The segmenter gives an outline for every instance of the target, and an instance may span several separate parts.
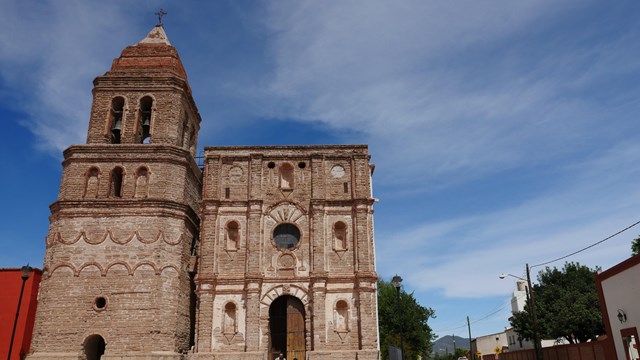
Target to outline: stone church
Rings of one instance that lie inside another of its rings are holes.
[[[196,143],[201,120],[179,55],[168,39],[162,25],[155,26],[141,42],[125,48],[107,72],[94,80],[93,97],[86,144],[69,146],[64,152],[63,171],[58,199],[52,205],[41,289],[30,359],[241,359],[272,360],[281,352],[288,359],[377,359],[379,355],[371,177],[373,169],[366,145],[260,146],[205,147],[203,162],[196,162]]]

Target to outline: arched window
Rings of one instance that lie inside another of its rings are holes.
[[[337,250],[347,250],[347,227],[345,223],[341,221],[339,221],[334,224],[333,228],[334,248]]]
[[[87,171],[86,176],[85,186],[84,197],[96,198],[98,194],[99,182],[99,168],[93,167]]]
[[[348,323],[348,315],[349,307],[346,301],[340,300],[336,303],[335,314],[335,327],[336,331],[341,332],[345,332],[349,330]]]
[[[277,247],[281,249],[289,249],[294,247],[300,240],[300,231],[294,224],[288,223],[282,223],[275,227],[273,234],[274,241]]]
[[[139,115],[141,132],[140,133],[140,143],[149,143],[151,135],[151,125],[153,110],[153,100],[150,96],[146,96],[140,99]]]
[[[123,127],[123,114],[125,99],[119,96],[112,99],[110,113],[110,119],[111,143],[116,144],[121,143],[121,135]]]
[[[287,163],[285,163],[280,166],[280,187],[283,189],[293,189],[294,185],[294,169],[292,165]]]
[[[238,249],[239,247],[240,234],[238,221],[231,221],[226,225],[225,230],[226,249],[234,251]]]
[[[148,169],[145,167],[140,167],[136,172],[135,190],[134,197],[137,198],[146,198],[148,195],[148,184],[149,178]]]
[[[225,305],[224,313],[223,326],[223,333],[228,334],[232,334],[236,333],[236,304],[230,302]]]
[[[117,167],[112,170],[111,174],[110,189],[110,196],[115,197],[122,198],[122,189],[124,173],[123,168]]]
[[[85,355],[87,360],[99,360],[104,353],[105,349],[105,341],[103,337],[99,335],[91,335],[85,339],[84,344],[84,349]]]

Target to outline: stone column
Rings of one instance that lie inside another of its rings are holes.
[[[312,284],[313,308],[313,313],[309,315],[312,316],[313,346],[313,351],[325,350],[327,341],[325,334],[326,324],[326,316],[325,312],[326,304],[326,277],[315,277]]]
[[[198,297],[198,301],[196,333],[196,352],[208,352],[212,351],[212,333],[213,305],[214,293],[212,284],[203,284],[201,283],[196,291]]]
[[[246,288],[246,298],[245,302],[246,308],[246,333],[245,335],[246,351],[250,352],[253,351],[259,351],[260,347],[261,318],[260,315],[260,292],[261,284],[259,279],[247,279]]]
[[[262,208],[262,201],[258,200],[250,200],[248,204],[246,247],[246,272],[248,276],[261,276],[263,262],[261,230]]]
[[[359,339],[360,349],[367,350],[375,350],[378,348],[377,319],[376,315],[377,313],[376,281],[373,277],[367,277],[367,279],[361,279],[358,281],[359,285],[357,290],[358,296]]]

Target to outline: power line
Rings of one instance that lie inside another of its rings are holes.
[[[545,262],[536,264],[529,267],[532,268],[542,266],[561,260],[565,259],[572,256],[589,249],[606,241],[626,231],[639,224],[640,224],[640,220],[611,235],[588,246],[564,256]],[[473,324],[482,321],[504,309],[508,303],[503,305],[497,309],[487,314],[482,317],[471,322]],[[433,332],[440,333],[447,332],[464,328],[468,325],[465,322],[465,324],[455,327],[437,331]],[[510,298],[509,303],[512,301]]]
[[[530,266],[530,268],[542,266],[570,257],[604,242],[622,233],[639,224],[640,224],[640,221],[638,221],[633,224],[599,241],[579,250],[564,256],[557,258],[553,260]]]
[[[478,319],[473,320],[471,323],[472,324],[485,320],[491,316],[503,310],[505,307],[513,302],[513,299],[509,299],[508,302],[505,303],[495,310],[485,315]],[[434,333],[440,333],[449,332],[455,330],[468,327],[465,320],[465,324],[456,327],[444,329],[442,330],[433,330]],[[516,298],[516,301],[523,297],[526,295],[521,295]]]
[[[486,319],[492,315],[493,315],[503,310],[506,306],[511,304],[513,301],[513,299],[511,299],[506,303],[504,303],[501,307],[494,311],[486,315],[481,318],[475,320],[470,323],[473,324]],[[516,301],[523,297],[526,295],[521,295],[516,298]]]

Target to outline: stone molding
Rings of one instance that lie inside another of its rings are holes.
[[[154,275],[161,275],[163,271],[169,268],[173,269],[178,273],[180,273],[180,269],[176,266],[172,264],[166,265],[161,267],[151,261],[141,261],[132,266],[128,263],[123,261],[117,261],[109,263],[107,266],[103,266],[99,263],[94,261],[88,261],[79,266],[75,266],[74,264],[67,262],[61,262],[55,265],[45,265],[43,268],[43,276],[47,278],[51,277],[56,270],[63,268],[69,268],[75,277],[79,277],[82,271],[83,270],[91,266],[96,267],[100,272],[100,276],[106,276],[111,268],[118,265],[125,267],[129,276],[133,276],[136,270],[142,266],[150,266],[154,271]]]

